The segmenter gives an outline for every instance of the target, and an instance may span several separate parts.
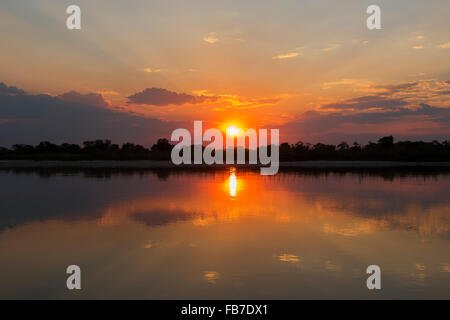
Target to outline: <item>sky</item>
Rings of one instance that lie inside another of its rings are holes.
[[[391,134],[400,139],[444,140],[450,138],[450,2],[446,0],[419,1],[415,0],[380,1],[349,0],[245,1],[170,1],[110,1],[2,0],[0,4],[0,145],[7,146],[16,143],[36,143],[43,141],[80,143],[84,140],[107,138],[119,143],[128,141],[150,145],[160,137],[169,137],[174,128],[193,128],[193,120],[202,120],[205,127],[222,128],[232,124],[244,128],[279,128],[281,141],[338,143],[342,141],[366,143]],[[381,30],[370,30],[366,27],[367,7],[375,3],[381,7]],[[81,30],[68,30],[66,8],[73,3],[81,7]]]

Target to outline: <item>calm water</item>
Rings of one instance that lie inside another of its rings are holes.
[[[331,173],[317,171],[281,173],[273,177],[264,177],[255,172],[238,171],[194,172],[46,172],[20,172],[0,171],[0,298],[207,298],[297,299],[306,298],[450,298],[450,175]],[[67,291],[65,268],[72,263],[82,268],[82,291]],[[374,292],[366,289],[366,267],[372,264],[380,265],[382,273],[382,290]]]

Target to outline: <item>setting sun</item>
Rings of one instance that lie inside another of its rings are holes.
[[[234,136],[239,134],[242,130],[235,126],[229,126],[226,130],[227,134],[232,135]]]

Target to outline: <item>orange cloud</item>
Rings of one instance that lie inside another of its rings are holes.
[[[448,43],[443,43],[437,46],[439,48],[450,48],[450,42],[446,42]]]
[[[217,33],[213,32],[210,32],[208,35],[203,38],[204,41],[209,43],[212,44],[217,43],[215,42],[219,41],[218,36],[217,38]]]
[[[148,68],[144,68],[144,70],[146,73],[150,73],[154,72],[157,73],[161,72],[161,69],[154,69],[147,67]]]
[[[281,54],[273,57],[272,59],[285,59],[297,57],[300,54],[297,52],[288,52],[290,53]]]
[[[341,47],[341,45],[339,44],[331,44],[331,45],[323,49],[324,52],[327,52],[335,50]]]

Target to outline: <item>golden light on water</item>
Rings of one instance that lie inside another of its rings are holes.
[[[229,192],[231,197],[236,197],[237,184],[237,180],[234,167],[230,170],[229,187]]]
[[[220,278],[220,274],[216,271],[205,271],[204,273],[204,277],[206,281],[210,284],[216,284],[217,280]]]

